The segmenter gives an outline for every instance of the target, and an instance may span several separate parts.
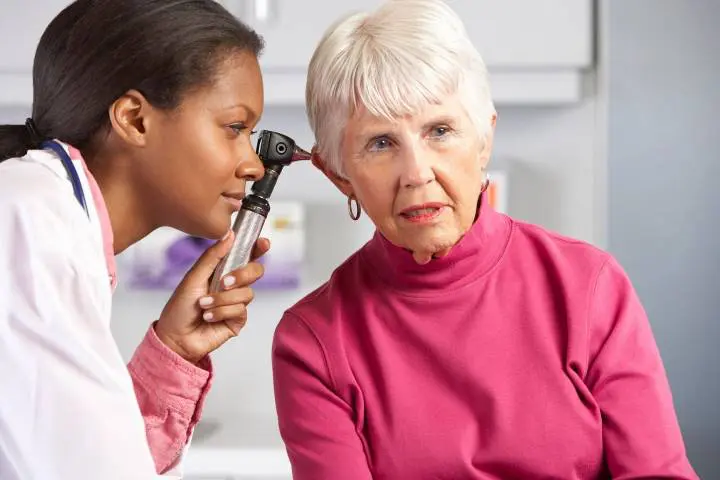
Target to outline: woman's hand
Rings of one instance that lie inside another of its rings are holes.
[[[254,261],[269,250],[270,242],[264,238],[259,239],[253,252],[251,263],[227,275],[224,279],[222,292],[209,295],[209,281],[219,263],[232,245],[234,235],[231,231],[228,236],[209,248],[198,260],[179,285],[166,305],[154,329],[159,339],[172,350],[191,363],[197,363],[210,353],[238,334],[247,321],[247,305],[253,300],[253,292],[249,286],[263,275],[263,266]]]

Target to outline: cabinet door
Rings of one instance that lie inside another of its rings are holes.
[[[383,0],[220,0],[227,8],[257,31],[265,39],[266,45],[261,61],[263,68],[272,71],[291,69],[306,69],[314,51],[325,31],[342,16],[353,12],[370,10],[381,4]]]
[[[54,17],[69,4],[70,0],[1,0],[0,5],[0,72],[27,73],[31,71],[36,49],[43,32]]]
[[[548,68],[586,67],[592,63],[593,13],[593,0],[447,0],[464,21],[468,34],[490,68],[531,68],[535,67]]]
[[[585,67],[592,62],[592,0],[446,0],[461,17],[471,38],[490,68],[513,67],[517,68],[550,67],[556,68]],[[263,66],[272,70],[305,69],[316,46],[325,30],[343,15],[353,11],[374,9],[384,0],[221,0],[230,10],[256,29],[266,39],[266,49],[262,59]]]

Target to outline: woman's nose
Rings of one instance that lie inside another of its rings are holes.
[[[264,166],[254,149],[250,148],[248,152],[239,163],[236,170],[236,177],[247,180],[256,181],[260,180],[264,175]]]
[[[407,152],[405,160],[403,163],[402,184],[407,188],[415,188],[423,186],[434,181],[435,175],[432,166],[432,162],[431,155],[426,152],[416,150],[412,150]]]

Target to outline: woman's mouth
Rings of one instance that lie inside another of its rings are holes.
[[[405,209],[399,214],[407,221],[414,223],[428,223],[434,220],[441,215],[445,208],[445,205],[436,203],[426,204],[416,205]]]

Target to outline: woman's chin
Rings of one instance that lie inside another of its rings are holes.
[[[428,232],[425,234],[421,234],[411,237],[403,239],[403,244],[405,248],[414,252],[428,252],[433,254],[446,252],[454,246],[461,237],[454,232]]]

